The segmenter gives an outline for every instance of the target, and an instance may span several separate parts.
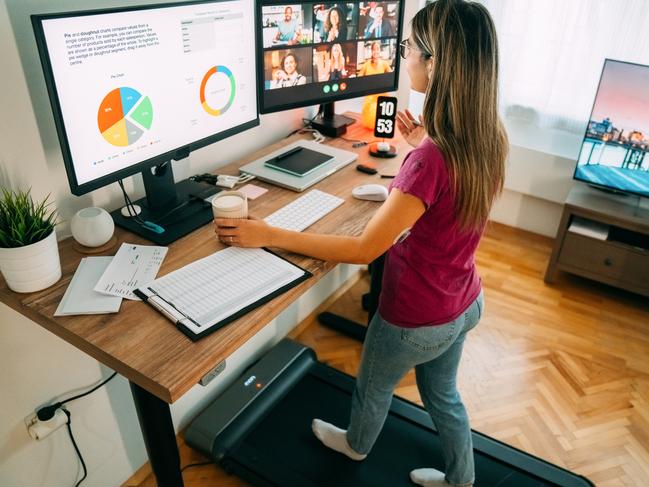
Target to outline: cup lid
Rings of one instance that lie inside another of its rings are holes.
[[[212,205],[216,208],[223,210],[234,210],[240,208],[244,202],[244,198],[242,196],[233,194],[227,194],[229,195],[216,196],[212,201]]]

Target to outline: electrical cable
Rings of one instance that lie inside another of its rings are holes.
[[[60,402],[61,405],[65,404],[69,402],[80,398],[86,396],[90,394],[104,385],[113,379],[117,374],[117,372],[113,372],[109,377],[91,389],[85,392],[72,397]]]
[[[141,226],[150,230],[160,233],[164,230],[159,224],[176,211],[183,208],[195,200],[200,201],[201,199],[192,195],[189,196],[190,199],[182,202],[171,209],[153,221],[146,221],[141,218],[135,209],[133,204],[124,187],[122,180],[118,180],[118,184],[122,190],[126,208],[131,218]],[[174,221],[170,222],[166,222],[167,226],[177,222]]]
[[[56,403],[52,405],[41,408],[37,411],[37,416],[40,421],[46,421],[50,419],[54,416],[55,411],[65,404],[69,402],[88,395],[104,385],[114,378],[117,374],[115,371],[113,374],[90,390],[72,397]]]
[[[76,442],[73,435],[71,427],[71,413],[64,408],[61,408],[67,416],[68,420],[66,424],[69,435],[74,448],[81,463],[83,470],[83,477],[74,485],[77,487],[86,479],[87,475],[87,470],[85,462]]]
[[[186,465],[185,466],[181,468],[181,472],[182,472],[186,469],[194,467],[209,465],[214,464],[214,462],[210,461],[206,461],[208,462],[203,462],[190,464]]]
[[[67,418],[66,424],[71,441],[83,468],[84,475],[74,486],[78,487],[87,476],[87,470],[85,462],[72,433],[71,426],[71,413],[66,408],[62,407],[64,404],[88,395],[92,393],[112,380],[117,374],[117,372],[113,372],[109,377],[87,391],[58,402],[52,405],[40,408],[37,412],[37,416],[40,421],[46,421],[51,419],[54,415],[57,409],[61,409],[66,414]]]
[[[321,112],[321,106],[316,113],[311,119],[303,118],[302,119],[303,126],[298,129],[294,130],[284,137],[287,138],[293,135],[301,132],[306,129],[310,127],[311,124],[317,117]]]

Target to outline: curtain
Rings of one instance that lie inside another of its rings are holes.
[[[605,58],[649,65],[649,0],[480,0],[489,10],[495,22],[499,38],[500,58],[500,94],[502,115],[509,120],[519,120],[544,128],[557,129],[583,135],[591,110]]]

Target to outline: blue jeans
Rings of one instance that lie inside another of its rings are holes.
[[[477,299],[455,320],[446,324],[412,329],[395,326],[384,320],[377,311],[370,324],[365,340],[360,367],[352,400],[351,416],[347,434],[348,443],[357,453],[366,454],[371,450],[382,428],[389,409],[395,387],[411,368],[415,368],[417,385],[423,402],[438,431],[444,456],[446,481],[452,485],[463,486],[473,484],[475,475],[472,440],[468,416],[456,387],[456,378],[466,334],[478,324],[484,305],[482,291]]]

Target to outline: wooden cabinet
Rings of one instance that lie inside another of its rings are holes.
[[[572,189],[565,204],[561,221],[551,258],[545,276],[545,282],[552,283],[558,271],[565,271],[644,295],[649,297],[649,210],[641,207],[637,197],[612,195],[584,186],[578,186]]]

